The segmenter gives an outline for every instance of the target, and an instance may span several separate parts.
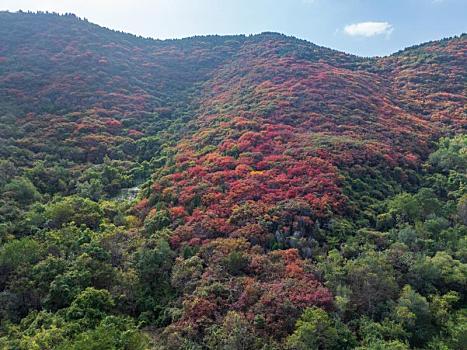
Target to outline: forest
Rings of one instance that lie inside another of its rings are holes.
[[[203,36],[173,40],[153,40],[103,28],[71,14],[0,12],[0,350],[188,350],[239,349],[288,350],[325,349],[390,350],[420,349],[441,350],[467,348],[467,38],[466,34],[411,47],[386,57],[366,58],[350,55],[281,34]]]

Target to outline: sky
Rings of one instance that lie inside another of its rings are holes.
[[[461,34],[467,32],[467,0],[0,0],[0,10],[46,11],[64,13],[71,13],[105,27],[147,37],[162,39],[187,37],[196,35],[219,34],[253,34],[268,31],[278,32],[310,41],[316,44],[363,56],[381,56],[390,54],[406,47],[428,41]]]

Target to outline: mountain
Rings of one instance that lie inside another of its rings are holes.
[[[415,46],[383,58],[361,58],[273,32],[249,36],[211,36],[163,41],[143,38],[103,28],[70,14],[0,12],[0,318],[0,345],[6,349],[84,349],[91,344],[96,348],[141,349],[354,349],[461,348],[465,329],[466,251],[466,95],[467,35]]]

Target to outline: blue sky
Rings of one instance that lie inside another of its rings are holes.
[[[0,0],[0,10],[43,10],[74,13],[102,26],[144,36],[164,39],[209,34],[247,34],[273,31],[295,36],[321,45],[364,56],[386,55],[411,45],[467,32],[467,0],[234,0],[230,1],[212,0]]]

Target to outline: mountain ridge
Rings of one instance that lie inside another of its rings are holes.
[[[12,18],[16,15],[33,16],[50,16],[62,18],[69,18],[83,22],[89,25],[98,27],[101,30],[105,30],[126,36],[140,39],[144,41],[166,42],[179,41],[183,41],[201,38],[216,38],[223,37],[227,38],[250,37],[270,35],[291,38],[311,44],[318,47],[343,53],[347,55],[364,59],[383,58],[401,53],[407,50],[416,49],[434,43],[463,37],[467,35],[467,33],[463,33],[453,36],[424,42],[406,47],[385,56],[361,56],[322,46],[314,43],[306,39],[300,38],[294,36],[272,31],[265,31],[260,33],[250,34],[231,34],[221,35],[217,34],[197,35],[180,38],[157,39],[159,38],[146,37],[128,32],[113,29],[90,22],[88,19],[80,17],[72,13],[41,12],[43,11],[18,11],[14,12],[8,11],[0,11],[0,14]]]

